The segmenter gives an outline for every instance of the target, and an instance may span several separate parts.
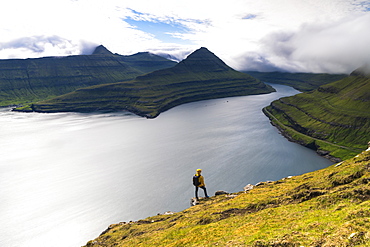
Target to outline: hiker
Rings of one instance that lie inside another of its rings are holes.
[[[202,170],[197,168],[196,173],[193,177],[193,183],[195,187],[195,196],[197,200],[199,200],[198,195],[198,189],[200,188],[204,190],[205,197],[208,198],[210,197],[207,194],[207,192],[204,181],[204,177],[201,174]]]

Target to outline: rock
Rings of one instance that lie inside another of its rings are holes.
[[[325,156],[329,154],[331,152],[324,150],[317,150],[316,152],[321,156]]]
[[[246,192],[253,189],[254,187],[254,185],[250,184],[249,184],[244,187],[244,191]]]
[[[219,195],[228,194],[229,194],[229,193],[225,191],[220,190],[215,192],[215,196]]]
[[[264,182],[259,182],[255,185],[256,187],[259,186],[271,183],[273,183],[273,181],[268,181]]]
[[[195,205],[199,204],[199,201],[194,197],[190,199],[190,204],[191,206],[195,206]]]
[[[288,176],[284,178],[281,179],[283,180],[290,179],[294,176]]]
[[[341,163],[338,163],[334,166],[337,167],[339,166],[342,165],[343,162],[339,162]]]

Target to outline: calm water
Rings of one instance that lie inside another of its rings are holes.
[[[291,142],[282,137],[260,110],[274,99],[299,93],[290,87],[274,85],[278,92],[267,95],[239,97],[204,101],[183,105],[170,110],[151,120],[124,113],[104,114],[90,114],[60,113],[56,114],[14,113],[2,108],[0,112],[0,247],[81,246],[99,235],[109,224],[123,221],[136,220],[167,211],[180,211],[188,207],[193,193],[191,178],[196,168],[202,168],[209,194],[219,190],[234,192],[241,191],[246,184],[269,180],[277,180],[290,175],[296,175],[326,167],[332,163],[318,156],[315,152]]]

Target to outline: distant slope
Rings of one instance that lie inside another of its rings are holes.
[[[71,92],[79,88],[100,84],[131,80],[140,75],[162,68],[168,68],[177,64],[161,57],[147,53],[128,56],[124,56],[113,54],[104,47],[99,45],[92,55],[82,55],[62,57],[48,57],[33,59],[18,59],[0,60],[0,106],[5,106],[15,104],[21,104],[40,100]],[[139,63],[140,66],[135,67],[135,63]]]
[[[332,82],[340,80],[348,76],[344,74],[325,74],[303,73],[297,73],[275,72],[266,72],[246,71],[246,73],[264,82],[276,83],[290,86],[300,91],[305,92],[313,90],[317,88],[322,85]]]
[[[135,222],[123,222],[111,225],[97,238],[88,242],[85,247],[163,246],[249,246],[254,247],[281,246],[370,246],[370,161],[370,151],[365,151],[354,158],[321,170],[273,182],[262,183],[245,192],[214,196],[208,199],[201,199],[200,204],[189,208],[183,211],[154,216]]]
[[[273,102],[265,110],[266,115],[290,137],[304,145],[314,149],[330,151],[330,155],[336,157],[343,159],[354,156],[361,149],[365,148],[370,138],[370,77],[353,74],[352,75],[339,81],[321,86],[316,90],[312,92],[299,94],[291,97],[282,98]]]
[[[145,73],[147,73],[166,68],[169,68],[174,66],[178,63],[177,62],[171,61],[169,60],[154,54],[152,54],[148,52],[140,52],[133,55],[123,57],[124,62],[133,67]]]
[[[50,100],[33,104],[30,110],[42,112],[77,111],[82,112],[95,111],[126,110],[144,116],[151,118],[158,116],[161,112],[181,104],[200,100],[234,96],[267,93],[274,91],[273,88],[253,78],[248,75],[234,70],[228,66],[215,55],[205,48],[200,48],[185,59],[172,68],[155,71],[146,75],[137,77],[134,81],[110,84],[81,89],[69,94]]]

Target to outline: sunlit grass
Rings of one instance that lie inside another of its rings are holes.
[[[272,102],[270,106],[265,108],[265,112],[272,120],[275,124],[279,126],[288,137],[304,145],[314,149],[329,151],[331,156],[346,159],[352,157],[366,147],[370,137],[370,111],[367,110],[370,108],[370,78],[351,76],[340,81],[321,86],[313,92],[300,94],[290,97],[283,98],[276,101]]]
[[[370,246],[370,187],[370,152],[364,152],[357,157],[329,167],[325,169],[278,181],[265,183],[247,192],[239,192],[229,196],[222,195],[213,197],[207,200],[201,200],[200,204],[178,213],[150,217],[142,221],[116,224],[98,238],[89,242],[86,246]]]

